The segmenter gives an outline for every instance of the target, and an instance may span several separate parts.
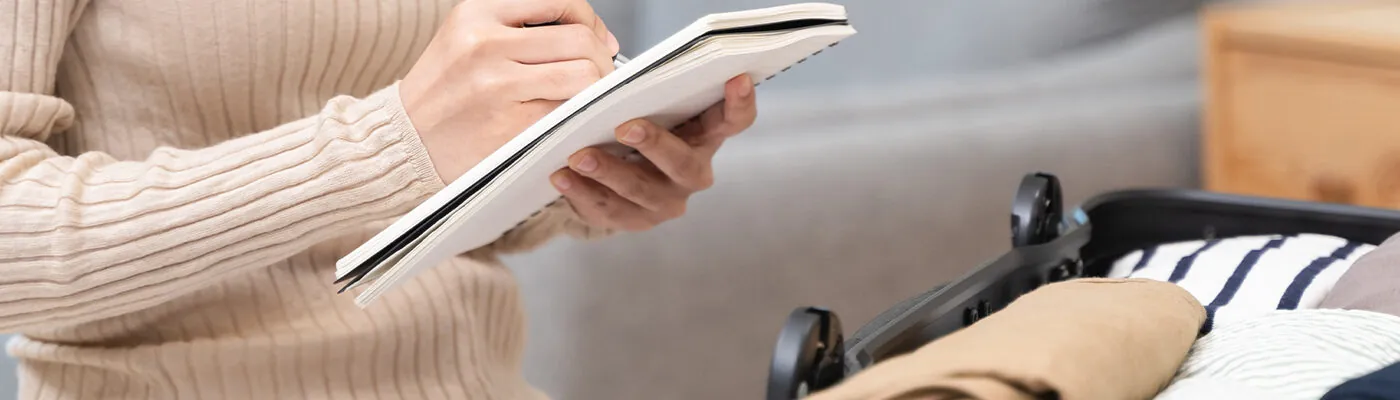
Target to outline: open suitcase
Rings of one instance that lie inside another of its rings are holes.
[[[906,300],[882,313],[848,337],[836,313],[817,307],[801,307],[791,313],[779,334],[772,358],[767,391],[768,400],[791,400],[829,387],[879,361],[917,349],[921,345],[969,325],[1009,304],[1013,299],[1044,284],[1084,276],[1103,276],[1113,261],[1131,251],[1156,244],[1190,240],[1249,235],[1307,233],[1330,235],[1364,243],[1379,244],[1400,230],[1400,211],[1229,195],[1190,190],[1138,190],[1113,192],[1092,198],[1076,209],[1064,214],[1058,179],[1051,174],[1036,173],[1025,176],[1013,198],[1011,220],[1012,250],[956,280]]]

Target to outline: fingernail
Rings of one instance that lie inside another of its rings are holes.
[[[591,155],[586,155],[576,164],[576,169],[582,172],[592,172],[597,169],[598,163],[595,157]]]
[[[610,48],[614,53],[620,52],[620,44],[618,40],[614,34],[609,31],[607,41]]]
[[[646,138],[646,130],[639,124],[634,124],[628,128],[624,135],[620,138],[622,142],[629,144],[639,144]]]
[[[556,174],[553,179],[554,184],[560,191],[567,190],[572,186],[572,182],[568,177],[563,174]]]
[[[754,88],[750,80],[750,79],[745,78],[740,80],[740,87],[738,91],[739,96],[746,98],[753,94]]]

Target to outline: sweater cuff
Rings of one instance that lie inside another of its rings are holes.
[[[446,184],[437,172],[428,152],[417,131],[407,114],[400,96],[399,83],[396,82],[370,96],[371,102],[378,104],[389,117],[389,130],[400,138],[407,161],[411,164],[416,175],[434,184],[433,193],[442,190]]]
[[[75,114],[71,104],[57,97],[39,94],[0,91],[0,109],[8,110],[8,118],[0,116],[0,136],[14,136],[32,138],[38,141],[45,141],[50,133],[66,130],[73,124]]]

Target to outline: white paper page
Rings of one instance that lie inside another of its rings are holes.
[[[586,120],[572,133],[562,136],[556,146],[544,152],[521,161],[517,167],[522,169],[514,181],[504,182],[500,191],[483,191],[470,209],[450,216],[445,224],[433,231],[394,268],[404,270],[390,272],[357,299],[360,304],[366,304],[383,291],[420,270],[440,263],[452,256],[490,243],[535,211],[557,198],[558,194],[548,182],[548,175],[566,166],[567,157],[579,149],[594,145],[615,143],[613,132],[616,126],[633,119],[644,117],[662,124],[676,124],[694,116],[723,98],[723,85],[731,77],[746,73],[758,80],[768,77],[854,33],[849,26],[826,26],[806,29],[774,37],[790,43],[778,43],[771,49],[729,49],[732,45],[721,41],[722,51],[690,70],[654,84],[628,97],[624,104],[599,109],[597,116]]]
[[[795,17],[808,18],[845,19],[845,8],[838,5],[822,3],[801,3],[776,7],[708,15],[699,20],[641,55],[625,66],[584,91],[526,130],[444,189],[428,199],[365,243],[337,261],[336,277],[342,277],[412,229],[416,225],[450,202],[454,198],[547,130],[556,125],[568,115],[602,95],[605,91],[639,72],[643,68],[654,63],[672,51],[711,30],[774,21],[788,20]]]

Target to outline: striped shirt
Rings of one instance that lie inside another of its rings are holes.
[[[1202,328],[1203,334],[1222,324],[1228,324],[1275,310],[1315,309],[1337,281],[1358,258],[1373,250],[1375,246],[1324,235],[1285,235],[1249,236],[1165,244],[1147,248],[1127,254],[1115,262],[1107,276],[1113,278],[1131,277],[1167,281],[1180,285],[1206,306],[1207,318]]]

